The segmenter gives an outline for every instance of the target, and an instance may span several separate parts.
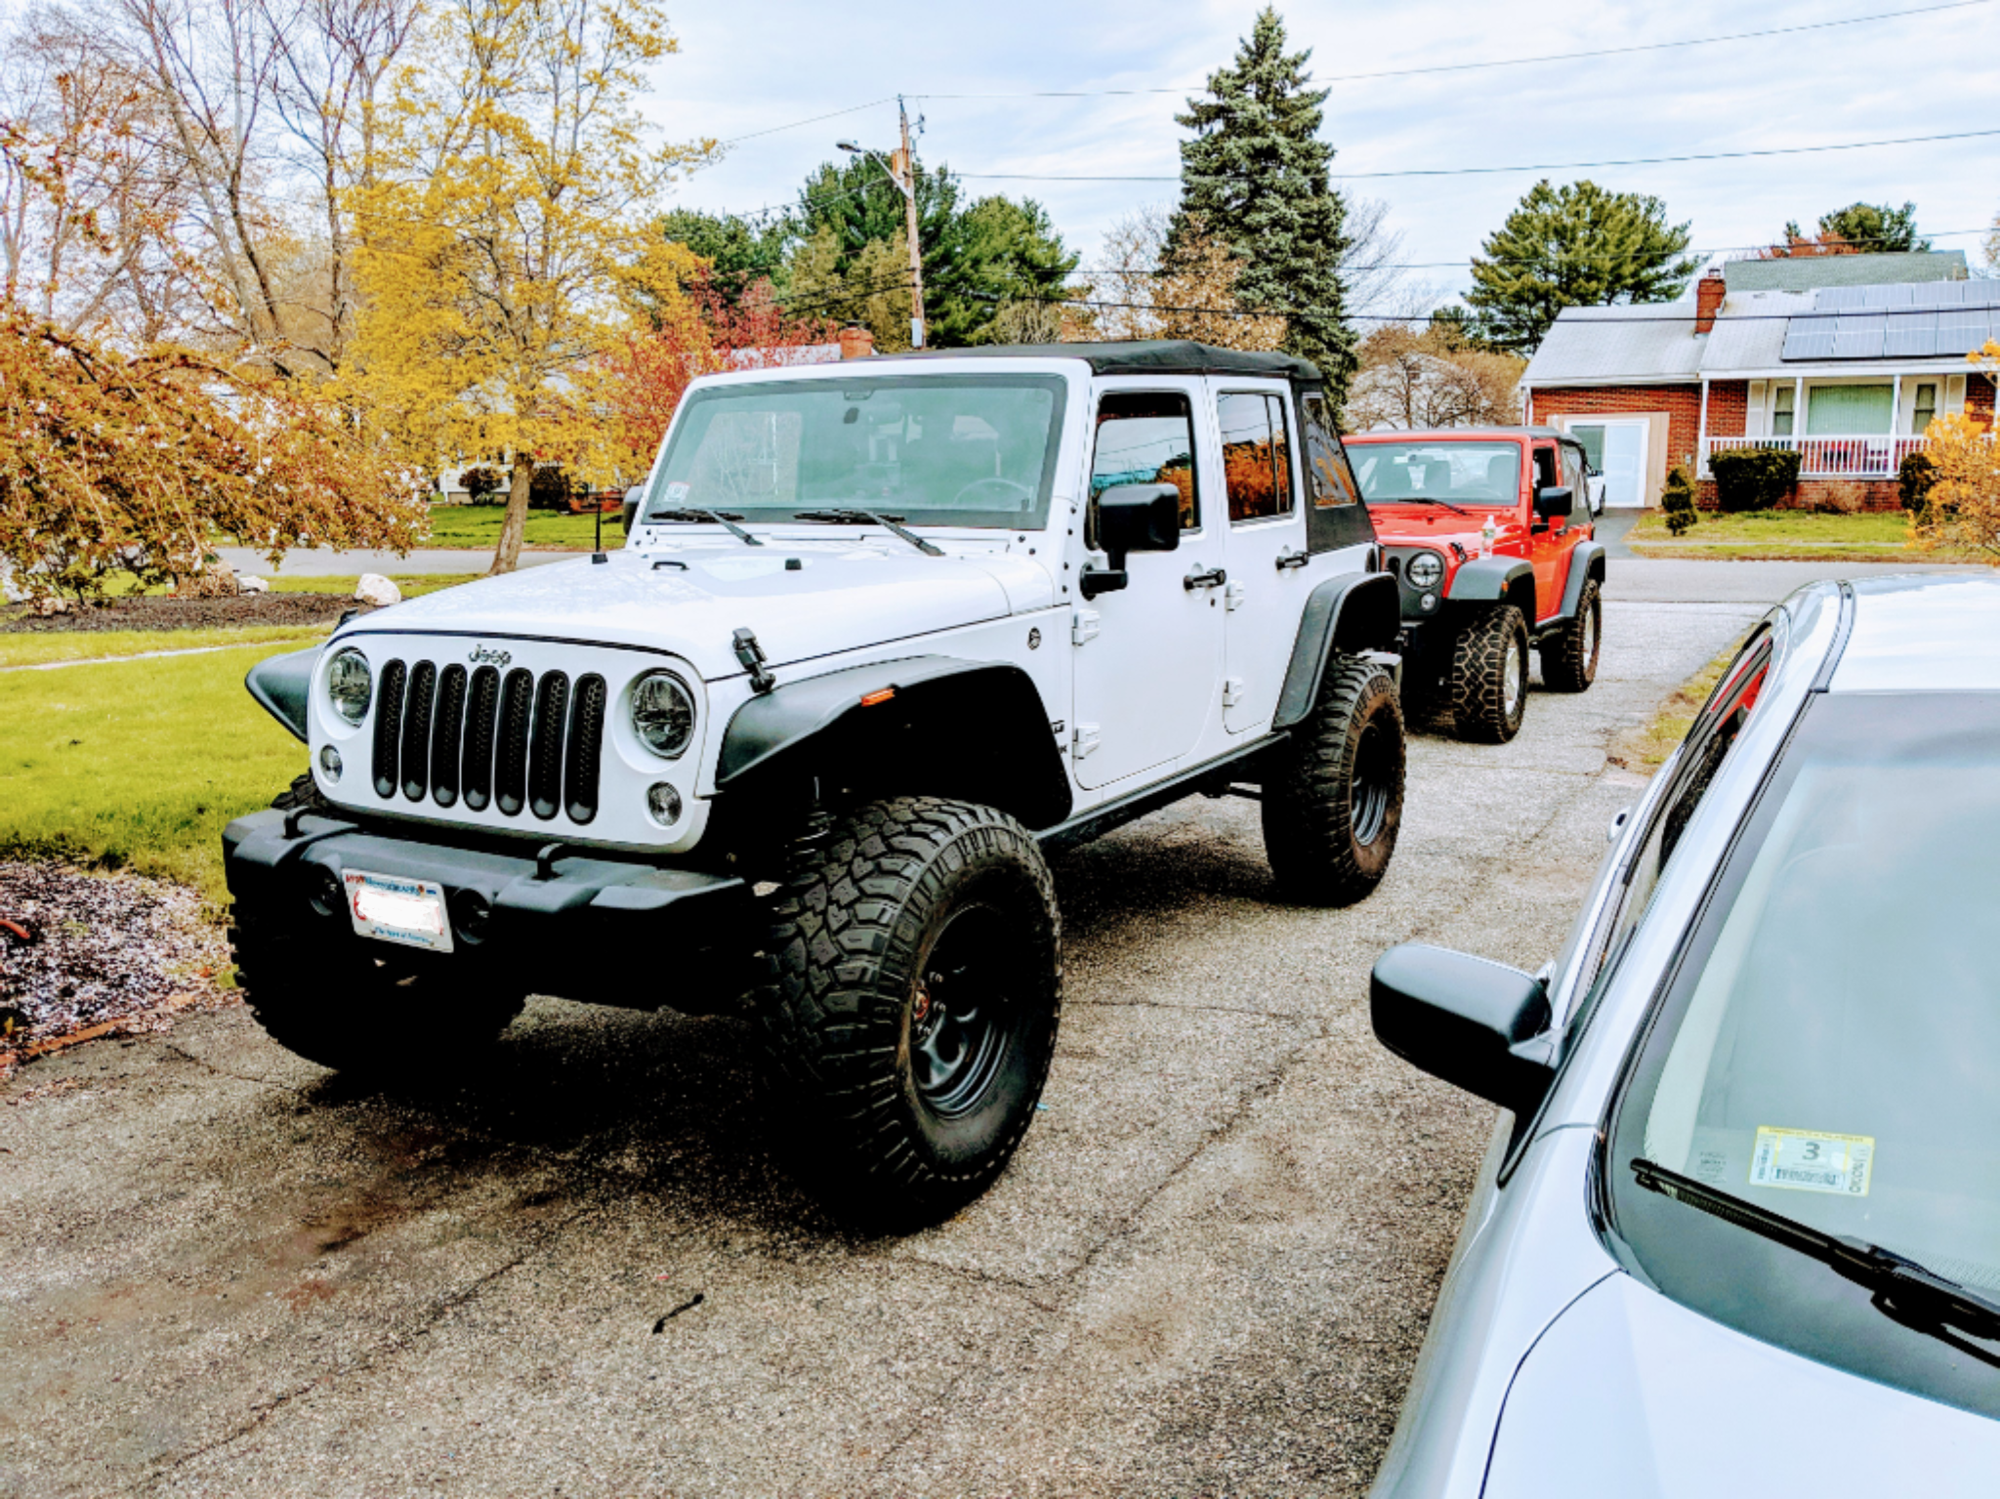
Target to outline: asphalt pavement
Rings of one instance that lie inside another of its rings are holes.
[[[918,1496],[1358,1494],[1383,1455],[1495,1112],[1383,1052],[1367,1026],[1366,973],[1383,947],[1410,938],[1450,944],[1531,969],[1554,955],[1605,848],[1604,828],[1644,783],[1606,758],[1609,744],[1747,627],[1793,578],[1754,563],[1615,563],[1599,680],[1580,697],[1535,691],[1521,737],[1501,748],[1415,739],[1401,846],[1377,894],[1345,912],[1290,907],[1271,888],[1252,803],[1185,802],[1063,859],[1056,868],[1067,942],[1067,1006],[1045,1107],[1004,1179],[951,1223],[904,1239],[858,1239],[835,1228],[773,1163],[743,1024],[535,1001],[486,1069],[452,1094],[417,1100],[368,1092],[280,1051],[239,1009],[180,1023],[170,1034],[81,1048],[25,1069],[0,1098],[0,1495],[444,1494]],[[354,1015],[396,1045],[394,1014]]]

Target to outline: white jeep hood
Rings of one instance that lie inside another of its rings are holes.
[[[894,550],[852,541],[772,541],[758,548],[691,538],[686,545],[614,552],[601,565],[588,559],[538,566],[404,602],[368,618],[367,630],[534,638],[649,647],[682,655],[708,680],[742,673],[731,642],[738,628],[753,629],[770,665],[775,666],[970,625],[1054,602],[1048,571],[1029,559],[1000,552],[929,557],[896,540]]]

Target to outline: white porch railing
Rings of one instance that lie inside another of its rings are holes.
[[[1710,477],[1708,458],[1718,452],[1760,448],[1801,453],[1800,478],[1884,479],[1897,477],[1902,461],[1909,453],[1924,451],[1928,441],[1924,436],[1846,435],[1838,436],[1712,436],[1705,439],[1700,477]]]

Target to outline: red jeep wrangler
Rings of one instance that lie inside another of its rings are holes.
[[[1405,697],[1416,711],[1448,709],[1460,738],[1503,743],[1518,733],[1527,703],[1529,645],[1539,648],[1544,685],[1558,691],[1583,691],[1594,679],[1599,653],[1605,550],[1593,537],[1589,465],[1577,440],[1547,428],[1472,428],[1359,434],[1343,439],[1390,569],[1401,586]]]

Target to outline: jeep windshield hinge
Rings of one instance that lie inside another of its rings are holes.
[[[733,640],[734,654],[749,674],[753,690],[760,694],[770,693],[776,685],[776,679],[767,668],[765,655],[753,631],[747,627],[734,630]]]

